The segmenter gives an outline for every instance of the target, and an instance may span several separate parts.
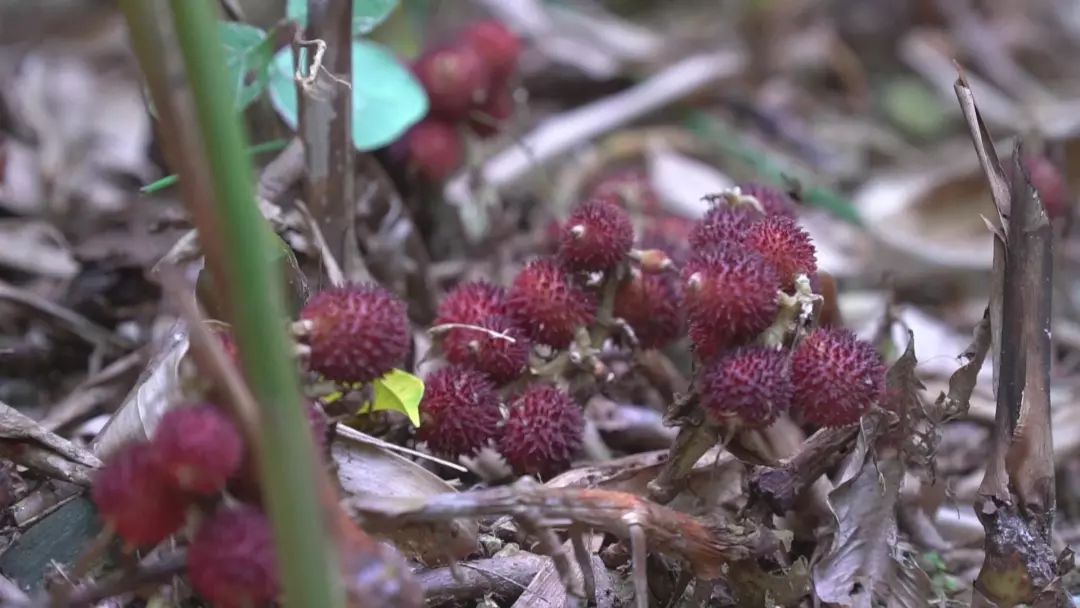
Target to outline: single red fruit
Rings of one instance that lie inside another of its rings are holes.
[[[733,242],[742,242],[752,225],[764,217],[764,216],[748,206],[740,206],[734,207],[724,201],[720,201],[713,206],[702,218],[696,221],[690,231],[689,242],[692,249],[698,251]]]
[[[503,315],[507,312],[506,297],[506,290],[502,287],[483,280],[460,283],[447,293],[438,306],[435,325],[450,323],[475,324],[491,315]]]
[[[738,245],[729,245],[711,249],[694,256],[682,269],[683,297],[690,323],[689,333],[698,354],[704,359],[710,358],[722,350],[752,340],[772,323],[779,309],[777,298],[780,280],[776,271],[763,257]]]
[[[781,189],[757,182],[748,182],[738,186],[741,194],[754,197],[761,204],[763,212],[768,216],[779,216],[793,219],[796,217],[795,204],[791,197]]]
[[[500,132],[504,123],[513,115],[515,104],[512,91],[505,87],[499,87],[492,91],[485,102],[470,112],[468,125],[474,133],[482,138],[488,138]]]
[[[418,439],[425,441],[432,452],[450,458],[473,454],[488,443],[496,440],[500,432],[501,415],[498,396],[491,381],[479,371],[457,366],[449,366],[435,371],[426,378],[424,394],[421,405],[422,423],[417,433]]]
[[[566,392],[549,385],[536,385],[528,389],[514,400],[499,446],[502,454],[518,475],[537,475],[544,478],[549,478],[568,469],[574,456],[582,446],[584,421],[580,406]]]
[[[195,592],[218,608],[243,608],[266,605],[275,600],[279,591],[278,575],[273,540],[268,518],[258,509],[248,506],[217,511],[202,523],[188,550],[187,561],[189,579]]]
[[[485,281],[471,281],[459,284],[450,291],[439,304],[436,318],[433,325],[453,324],[476,325],[493,316],[506,316],[506,292],[504,288]],[[470,343],[474,337],[468,329],[451,329],[444,334],[441,345],[448,360],[455,363],[467,360],[472,354]]]
[[[751,226],[744,241],[747,247],[762,255],[778,272],[784,289],[789,290],[793,287],[795,277],[800,274],[812,275],[817,269],[815,248],[808,234],[792,219],[782,216],[771,216]]]
[[[215,494],[223,489],[228,479],[238,472],[243,461],[245,447],[243,438],[232,420],[221,410],[213,405],[206,404],[190,407],[182,407],[170,410],[162,417],[151,442],[163,474],[179,490],[201,495]]]
[[[745,347],[716,358],[700,371],[699,382],[702,405],[707,413],[718,421],[728,418],[736,418],[745,426],[752,428],[763,428],[771,424],[782,413],[788,409],[794,392],[790,372],[790,366],[787,356],[780,351],[759,347]]]
[[[565,267],[575,271],[606,271],[614,267],[625,258],[633,244],[634,236],[633,225],[626,211],[618,206],[617,200],[611,197],[593,199],[579,206],[570,216],[564,224],[559,252],[559,256]]]
[[[409,163],[425,179],[432,182],[442,182],[455,172],[463,164],[464,150],[460,133],[454,126],[436,119],[428,118],[411,128],[405,137],[407,145]]]
[[[568,275],[559,266],[549,259],[540,259],[532,261],[516,276],[508,294],[507,303],[511,318],[535,341],[557,348],[565,347],[572,339],[576,329],[591,323],[595,315],[596,305],[592,297],[573,283]]]
[[[838,427],[856,423],[883,395],[886,369],[880,357],[871,344],[859,340],[848,330],[831,328],[814,330],[799,344],[792,356],[792,376],[795,392],[792,404],[806,422],[827,427]]]
[[[522,46],[521,39],[502,23],[496,20],[485,20],[474,23],[462,33],[462,40],[474,49],[483,59],[490,70],[494,81],[503,82],[511,76],[516,69]]]
[[[446,349],[446,358],[450,363],[463,365],[481,371],[496,383],[501,385],[514,380],[521,376],[527,368],[530,343],[523,331],[513,325],[506,317],[493,315],[476,324],[481,329],[458,329],[451,331],[454,335],[454,344],[452,349]]]
[[[647,274],[635,271],[629,279],[622,282],[616,293],[613,312],[615,316],[624,320],[629,324],[642,348],[660,348],[677,339],[682,326],[681,301],[673,278],[665,275]]]
[[[310,367],[331,380],[344,383],[367,383],[379,378],[396,367],[403,365],[410,345],[410,331],[404,303],[392,293],[374,284],[358,284],[346,287],[328,289],[312,297],[300,314],[301,319],[309,321],[313,324],[307,340],[311,349]]]
[[[192,498],[178,490],[165,479],[158,465],[156,453],[149,443],[140,442],[124,446],[108,458],[103,468],[98,471],[91,489],[91,497],[105,523],[111,526],[125,543],[134,547],[149,547],[157,544],[177,531],[184,523],[186,510]]]
[[[453,122],[465,119],[472,108],[484,102],[492,83],[491,71],[481,54],[470,44],[457,44],[429,50],[418,59],[414,67],[415,74],[428,95],[432,115]]]

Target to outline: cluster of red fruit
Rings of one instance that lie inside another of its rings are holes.
[[[197,504],[214,504],[208,499],[218,495],[246,469],[246,447],[242,436],[228,415],[213,405],[201,404],[172,409],[163,416],[151,441],[130,443],[111,455],[94,480],[91,496],[103,520],[131,548],[152,547],[177,532],[184,524],[190,507]],[[261,510],[252,506],[243,505],[234,507],[219,507],[200,522],[188,550],[187,563],[190,583],[197,593],[217,606],[225,608],[267,604],[278,595],[278,581],[272,539],[268,520]]]
[[[510,80],[516,70],[521,49],[521,40],[500,22],[489,20],[472,24],[452,43],[428,50],[415,62],[413,70],[429,97],[430,115],[411,129],[404,139],[410,164],[425,178],[432,181],[442,181],[460,167],[464,157],[462,137],[459,127],[463,124],[479,137],[488,137],[498,132],[501,124],[512,116],[514,105]]]

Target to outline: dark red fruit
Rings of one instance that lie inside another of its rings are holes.
[[[753,339],[773,322],[778,311],[777,292],[780,286],[780,279],[775,269],[761,256],[738,245],[730,245],[711,249],[693,257],[682,269],[683,297],[690,323],[689,333],[698,354],[705,360],[728,347],[737,346]]]
[[[507,304],[511,317],[535,341],[557,348],[565,347],[572,339],[576,329],[591,323],[595,315],[596,305],[592,297],[573,283],[568,275],[559,266],[549,259],[539,259],[529,263],[515,278],[508,295]]]
[[[453,324],[476,325],[493,316],[506,316],[506,292],[504,288],[485,281],[470,281],[458,285],[445,296],[438,306],[437,315],[433,325]],[[470,343],[473,339],[473,333],[464,329],[451,329],[445,333],[441,343],[442,348],[448,360],[452,362],[461,362],[466,360],[472,355]]]
[[[614,197],[593,199],[579,206],[564,223],[559,253],[560,258],[566,268],[577,271],[603,271],[611,269],[624,259],[632,246],[634,237],[633,225],[626,211],[620,207]]]
[[[415,75],[428,94],[431,115],[453,122],[465,119],[472,108],[484,102],[492,83],[491,71],[486,61],[471,44],[457,44],[430,50],[419,58],[414,67]]]
[[[677,267],[685,264],[691,253],[688,238],[696,223],[683,217],[671,215],[664,215],[649,219],[642,231],[639,247],[643,249],[658,249],[665,252]]]
[[[182,491],[203,495],[209,495],[221,491],[230,477],[239,471],[243,460],[245,447],[243,438],[231,418],[216,406],[210,404],[172,409],[163,416],[156,430],[151,443],[165,478]]]
[[[476,369],[482,372],[498,384],[504,384],[520,377],[527,367],[530,344],[526,335],[504,316],[491,316],[474,325],[488,331],[465,329],[454,329],[454,348],[445,350],[447,361]],[[495,332],[506,338],[498,336],[490,332]]]
[[[794,219],[796,215],[794,202],[788,194],[779,188],[756,182],[751,182],[738,185],[741,194],[754,197],[761,204],[763,212],[768,216],[780,216]]]
[[[732,206],[724,201],[719,201],[700,219],[693,226],[689,235],[689,242],[692,249],[698,251],[733,242],[741,242],[746,236],[750,227],[765,216],[748,206]]]
[[[771,216],[751,226],[744,240],[746,246],[760,254],[777,270],[784,288],[789,289],[793,286],[795,277],[800,274],[813,274],[817,268],[814,246],[808,234],[792,219],[781,216]]]
[[[189,579],[195,592],[218,608],[244,608],[267,605],[276,599],[279,592],[278,575],[273,540],[268,518],[258,509],[247,506],[217,511],[201,525],[188,550],[187,561]]]
[[[424,179],[433,182],[442,182],[463,165],[464,151],[461,135],[454,126],[436,119],[428,118],[413,127],[405,136],[406,140],[408,161]]]
[[[458,366],[449,366],[435,371],[426,378],[421,408],[422,423],[416,436],[427,443],[432,452],[450,458],[473,454],[488,443],[496,440],[500,432],[501,415],[498,396],[491,381],[479,371]]]
[[[184,522],[186,510],[192,499],[178,490],[166,480],[159,468],[155,451],[147,442],[126,445],[110,456],[93,481],[91,496],[103,521],[112,527],[126,544],[133,547],[149,547],[159,543],[178,530]]]
[[[790,365],[786,355],[780,351],[759,347],[746,347],[731,352],[713,360],[701,371],[699,383],[702,405],[707,413],[718,421],[734,417],[747,427],[762,428],[770,424],[789,407],[794,391],[790,374]]]
[[[584,421],[580,406],[566,392],[549,385],[535,385],[516,398],[510,409],[509,417],[499,445],[500,451],[517,475],[537,475],[543,478],[551,477],[568,469],[575,454],[581,448],[583,439]]]
[[[344,383],[367,383],[379,378],[396,367],[403,365],[410,345],[410,331],[404,303],[384,288],[371,284],[359,284],[347,287],[328,289],[312,297],[300,314],[301,319],[309,321],[313,324],[307,340],[311,349],[310,368],[332,380]]]
[[[494,81],[503,82],[515,72],[522,47],[521,40],[501,22],[494,20],[485,20],[473,24],[461,34],[463,41],[474,49],[483,59],[489,68]]]
[[[795,390],[792,406],[806,422],[827,427],[838,427],[856,423],[883,395],[886,369],[880,357],[871,344],[858,340],[852,332],[842,329],[819,329],[814,331],[799,344],[792,356],[792,378]]]
[[[483,138],[491,137],[499,132],[505,122],[512,117],[515,106],[512,91],[503,86],[492,91],[485,102],[475,109],[471,111],[468,124],[471,130],[477,135]]]
[[[616,293],[613,312],[615,316],[624,320],[629,324],[642,348],[661,348],[677,338],[682,325],[681,301],[672,277],[661,275],[640,273],[635,271],[631,277],[620,285]]]

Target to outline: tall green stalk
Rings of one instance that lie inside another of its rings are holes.
[[[263,425],[258,457],[265,502],[272,521],[286,605],[308,608],[335,608],[345,604],[334,545],[330,541],[315,482],[316,454],[303,411],[295,362],[285,330],[282,280],[267,257],[267,232],[255,202],[252,171],[243,126],[228,94],[230,90],[216,17],[209,0],[170,0],[171,12],[194,103],[216,203],[215,212],[224,259],[207,266],[224,270],[225,280],[217,276],[215,284],[228,284],[229,310],[247,377],[262,408]]]

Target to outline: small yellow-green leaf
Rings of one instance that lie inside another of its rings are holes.
[[[373,383],[373,400],[362,407],[357,413],[365,413],[382,410],[400,411],[406,415],[415,428],[421,425],[419,411],[420,403],[424,393],[424,385],[421,379],[402,370],[394,369]]]

